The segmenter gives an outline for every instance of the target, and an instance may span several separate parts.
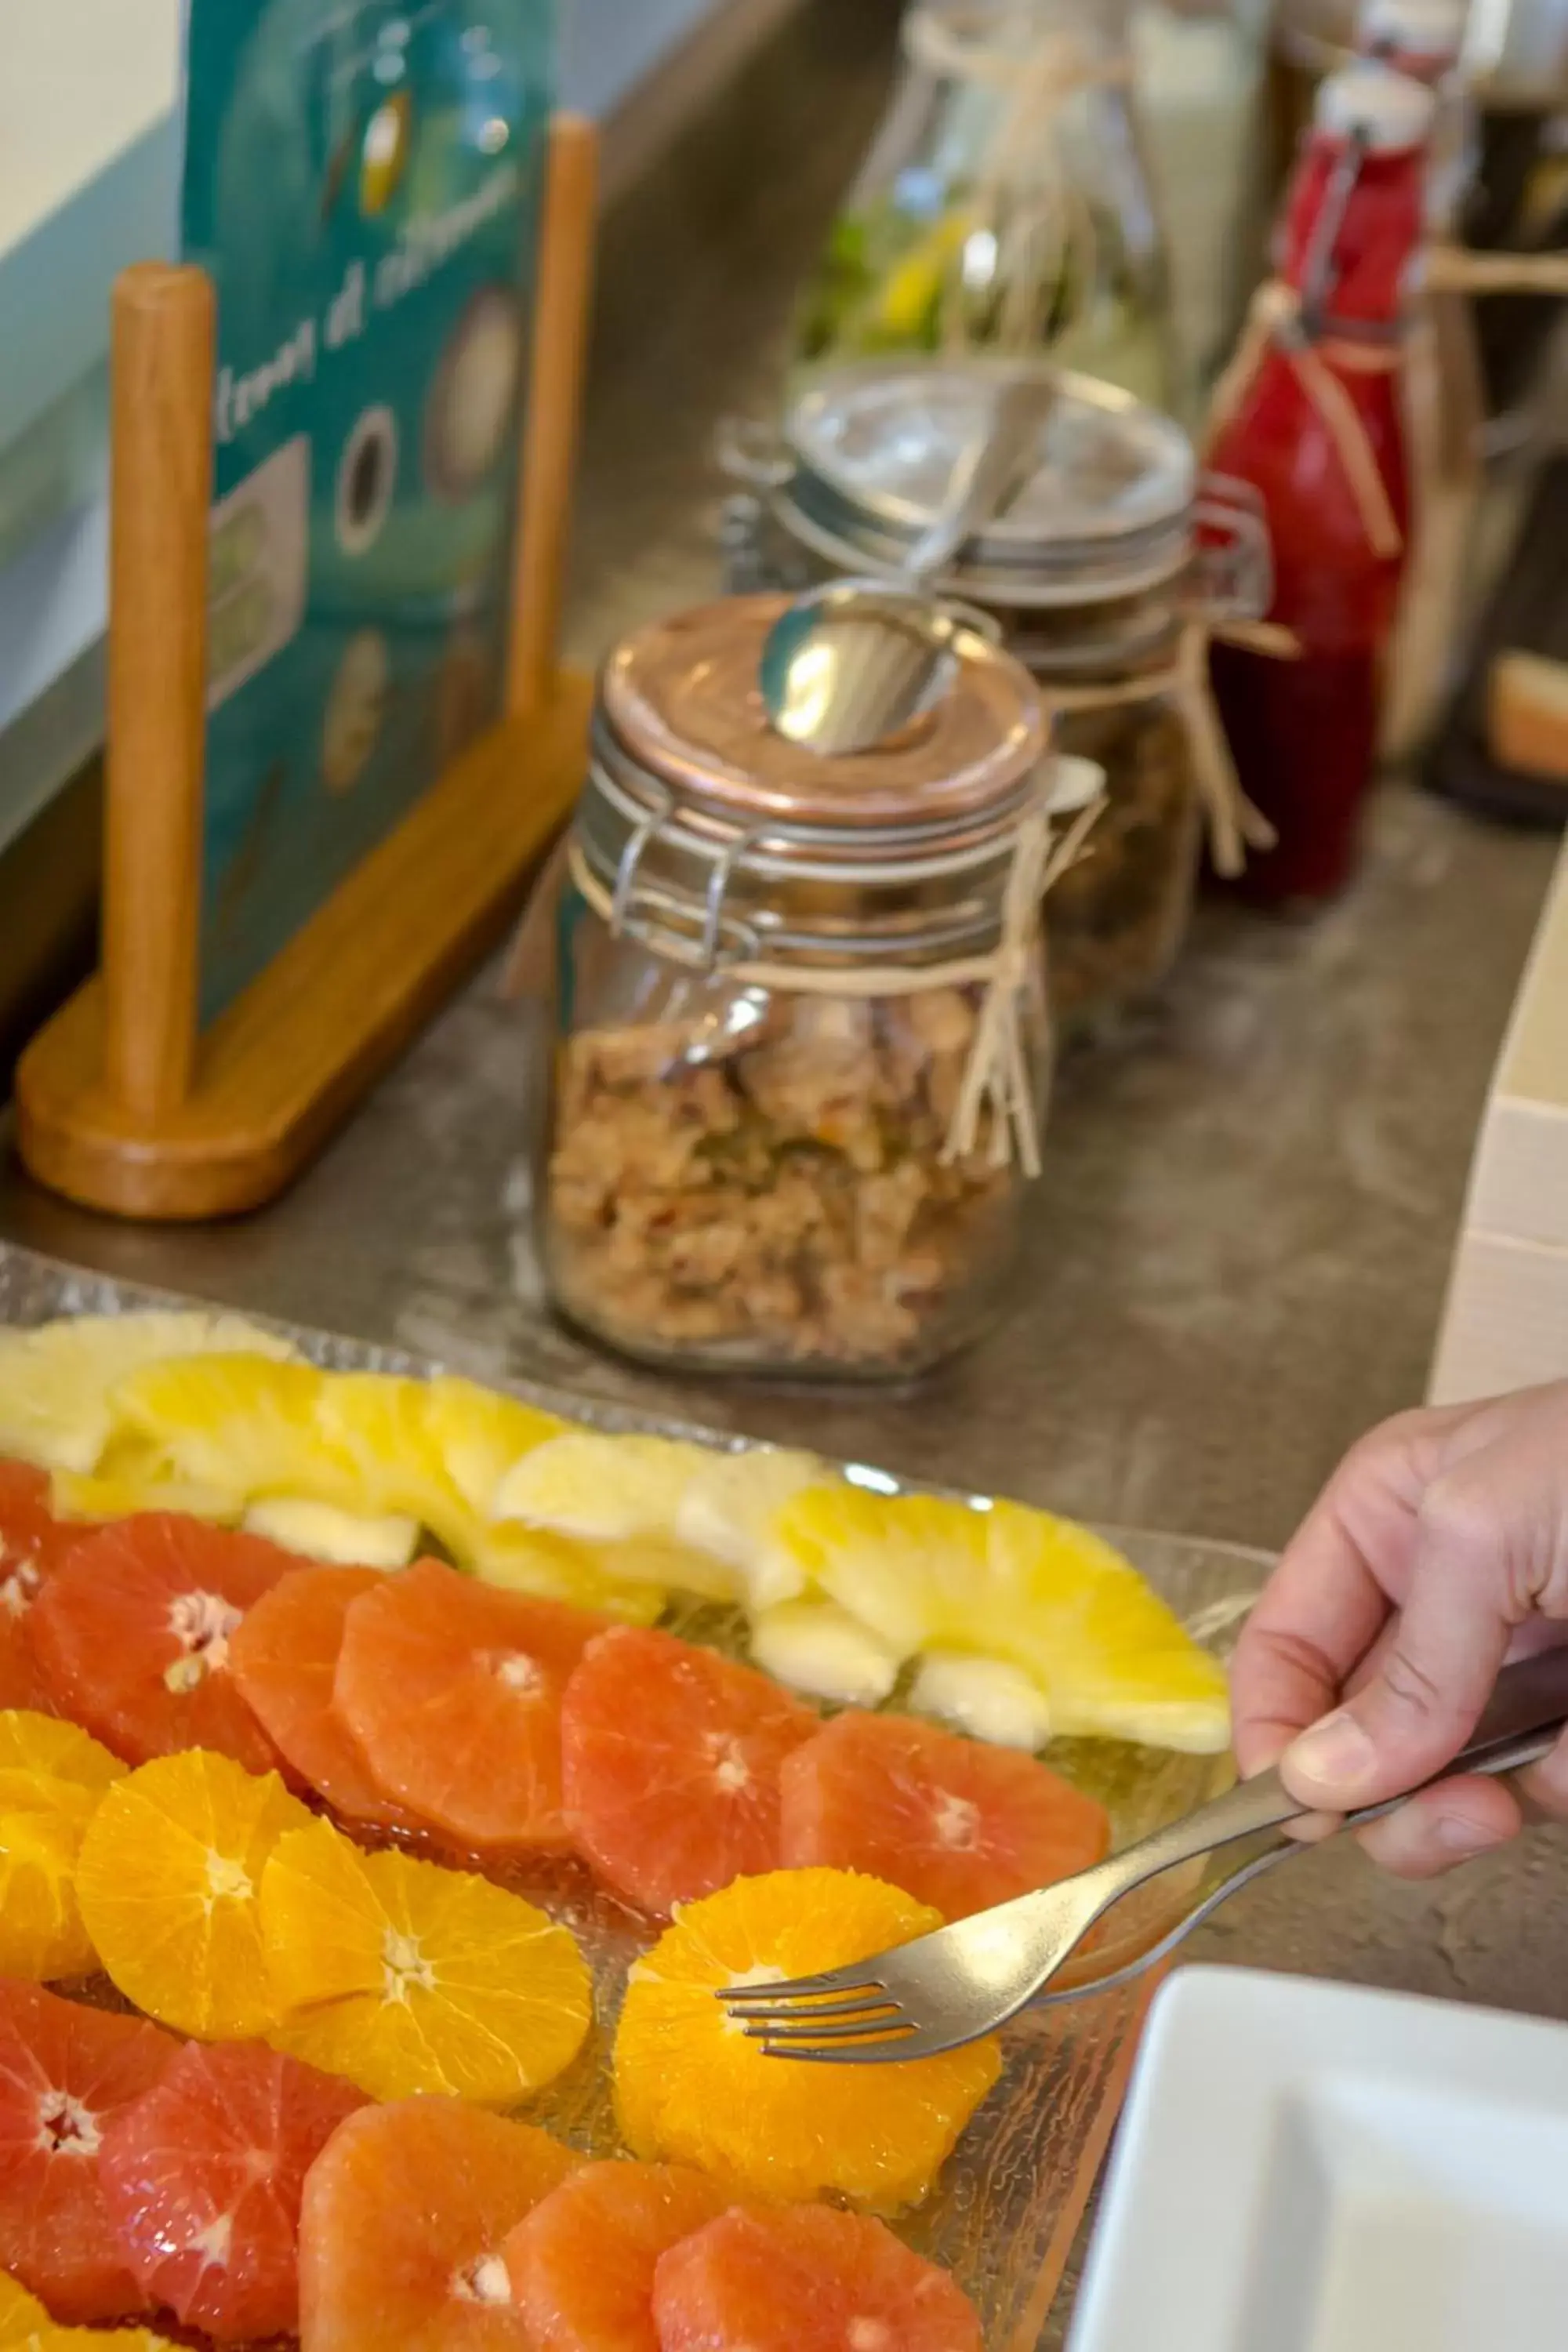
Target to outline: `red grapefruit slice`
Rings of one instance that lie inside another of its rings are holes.
[[[301,2341],[318,2352],[531,2352],[523,2316],[513,2297],[503,2245],[528,2211],[571,2173],[578,2160],[543,2132],[446,2097],[424,2097],[364,2109],[341,2125],[306,2179],[300,2228]]]
[[[28,1618],[29,1639],[56,1706],[133,1765],[196,1747],[221,1751],[256,1773],[274,1768],[278,1759],[271,1742],[238,1692],[227,1664],[228,1644],[247,1609],[296,1563],[289,1554],[258,1538],[221,1528],[176,1514],[145,1514],[110,1524],[78,1546],[47,1582]]]
[[[983,2352],[980,2322],[971,2303],[949,2274],[913,2252],[878,2221],[822,2207],[797,2207],[760,2212],[732,2210],[665,2254],[657,2266],[654,2305],[659,2352]]]
[[[731,2200],[706,2175],[682,2167],[602,2161],[586,2166],[552,2190],[507,2238],[504,2255],[534,2352],[660,2352],[653,2314],[654,2273],[660,2255],[720,2215]]]
[[[49,1482],[47,1475],[27,1464],[0,1459],[0,1707],[53,1712],[42,1675],[27,1638],[26,1621],[45,1578],[80,1533],[61,1528],[49,1509]]]
[[[1103,1807],[1027,1755],[949,1734],[911,1717],[847,1714],[833,1720],[786,1760],[782,1772],[782,1853],[786,1868],[826,1864],[880,1877],[954,1920],[1088,1868],[1108,1851],[1110,1826]]]
[[[118,2112],[153,2089],[179,2055],[180,2043],[153,2024],[70,2002],[33,1986],[0,1979],[0,2264],[42,2299],[56,2318],[71,2324],[116,2318],[145,2310],[147,2298],[121,2253],[109,2222],[100,2182],[99,2152],[103,2133]]]
[[[560,1696],[585,1645],[608,1621],[571,1606],[489,1587],[429,1559],[382,1580],[380,1587],[354,1601],[347,1612],[334,1683],[336,1710],[360,1745],[374,1780],[387,1797],[410,1809],[477,1853],[568,1844],[561,1801]]]
[[[378,1827],[415,1829],[424,1826],[410,1811],[389,1801],[377,1788],[358,1742],[332,1705],[334,1679],[348,1610],[356,1600],[382,1587],[384,1573],[367,1569],[308,1566],[290,1570],[247,1611],[229,1646],[229,1669],[242,1695],[289,1766],[345,1821]]]
[[[818,1729],[817,1718],[761,1674],[660,1632],[616,1627],[594,1643],[569,1684],[563,1707],[563,1775],[568,1822],[578,1848],[614,1893],[655,1916],[779,1864],[779,1769],[785,1758]]]
[[[104,2201],[119,2246],[151,2305],[170,2307],[183,2322],[224,2343],[259,2340],[299,2329],[298,2245],[300,2209],[306,2173],[339,2124],[365,2103],[348,2084],[256,2043],[186,2047],[155,2087],[109,2121],[103,2134],[99,2172]]]

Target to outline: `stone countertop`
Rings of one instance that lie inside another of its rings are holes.
[[[608,1363],[548,1322],[526,1236],[528,1179],[520,1134],[527,1034],[488,971],[441,1016],[296,1190],[264,1214],[227,1226],[171,1233],[85,1219],[10,1175],[0,1202],[5,1236],[102,1271],[426,1351],[479,1374],[536,1377],[972,1488],[1004,1490],[1071,1513],[1278,1546],[1345,1445],[1370,1423],[1421,1398],[1484,1090],[1553,860],[1550,839],[1488,827],[1395,783],[1376,806],[1364,872],[1343,901],[1308,928],[1206,906],[1166,999],[1061,1071],[1016,1311],[986,1345],[915,1391],[837,1391],[669,1383]],[[886,26],[822,0],[760,68],[768,103],[727,110],[744,132],[746,201],[715,207],[723,128],[700,132],[608,241],[605,305],[591,396],[570,631],[579,658],[645,615],[707,592],[712,583],[713,418],[766,398],[794,281],[884,93]],[[1237,1900],[1192,1948],[1208,1958],[1342,1976],[1568,2017],[1568,1844],[1549,1831],[1433,1888],[1394,1886],[1345,1847],[1305,1857]],[[698,226],[711,263],[679,280],[648,267],[658,238]],[[830,75],[834,99],[804,142],[786,100],[821,88]]]

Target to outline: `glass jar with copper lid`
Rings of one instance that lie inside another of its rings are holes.
[[[947,567],[940,591],[985,611],[1011,651],[1036,677],[1058,748],[1105,767],[1108,804],[1088,855],[1053,896],[1048,912],[1055,1012],[1063,1022],[1090,1022],[1152,991],[1165,978],[1185,935],[1195,891],[1205,809],[1219,869],[1235,871],[1249,822],[1207,689],[1208,635],[1251,626],[1272,598],[1271,563],[1260,502],[1249,488],[1202,474],[1189,439],[1175,421],[1107,383],[1041,367],[1056,394],[1016,493]],[[804,589],[841,575],[891,577],[940,511],[953,475],[984,427],[1001,370],[983,359],[889,360],[822,369],[792,400],[776,432],[731,437],[726,460],[749,487],[730,502],[725,527],[729,580],[734,587]]]
[[[998,1303],[1014,1250],[1024,1189],[1038,1165],[1038,1122],[1049,1062],[1037,907],[1054,863],[1073,853],[1072,824],[1046,803],[1067,796],[1045,753],[1041,707],[1029,676],[980,629],[959,628],[953,683],[927,716],[874,751],[825,759],[770,728],[755,685],[763,637],[787,600],[764,594],[709,604],[646,628],[620,645],[603,673],[588,779],[563,862],[555,910],[556,1051],[536,1194],[543,1268],[559,1310],[591,1335],[639,1360],[706,1370],[880,1377],[916,1373],[976,1334]]]

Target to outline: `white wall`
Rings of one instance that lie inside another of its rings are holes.
[[[717,4],[719,0],[559,0],[562,17],[562,96],[565,105],[602,119],[655,66],[666,57]]]

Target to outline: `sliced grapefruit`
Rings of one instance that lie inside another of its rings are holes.
[[[49,1483],[44,1473],[23,1463],[0,1459],[0,1706],[52,1711],[52,1704],[26,1633],[26,1620],[45,1579],[70,1546],[71,1535],[56,1522],[49,1507]]]
[[[859,1871],[898,1885],[952,1921],[1085,1870],[1105,1856],[1110,1828],[1104,1808],[1032,1757],[973,1741],[908,1717],[843,1714],[785,1760],[782,1772],[782,1859],[788,1867],[820,1865]]]
[[[761,1674],[658,1631],[618,1627],[594,1643],[568,1684],[562,1714],[563,1780],[568,1823],[577,1847],[614,1893],[656,1916],[779,1864],[779,1769],[784,1759],[818,1729],[817,1718]]]
[[[133,1764],[195,1747],[220,1750],[256,1772],[276,1763],[276,1750],[238,1691],[228,1667],[228,1644],[247,1609],[296,1563],[289,1555],[261,1539],[173,1514],[147,1514],[110,1525],[82,1541],[47,1581],[27,1618],[29,1638],[55,1706]]]
[[[105,2204],[117,2243],[152,2305],[164,2307],[219,2342],[244,2342],[297,2331],[299,2320],[298,2242],[300,2202],[306,2173],[339,2124],[365,2103],[347,2084],[254,2042],[213,2047],[188,2044],[153,2089],[110,2119],[104,2131],[99,2169]]]
[[[278,2044],[384,2098],[439,2091],[497,2105],[514,2104],[562,2071],[580,2050],[592,2019],[589,1971],[569,1931],[520,1896],[479,1877],[393,1852],[364,1854],[323,1821],[279,1840],[262,1877],[260,1913],[273,1988],[282,2013],[271,2035]]]
[[[419,1818],[380,1794],[358,1742],[333,1705],[333,1685],[347,1613],[352,1603],[382,1586],[383,1575],[375,1569],[301,1567],[289,1571],[248,1610],[230,1645],[229,1666],[234,1681],[287,1764],[346,1821],[379,1827],[419,1828]]]
[[[341,2125],[306,2178],[300,2229],[301,2339],[311,2352],[531,2352],[529,2335],[512,2293],[503,2249],[510,2234],[536,2203],[572,2172],[577,2159],[543,2132],[447,2098],[419,2098],[362,2110]]]
[[[584,1649],[607,1621],[571,1606],[493,1589],[434,1560],[423,1560],[355,1601],[347,1614],[335,1677],[335,1704],[383,1792],[477,1852],[566,1845],[569,1839],[561,1802],[561,1694]]]
[[[790,2200],[832,2192],[858,2204],[890,2210],[922,2197],[1000,2070],[998,2046],[988,2040],[935,2057],[872,2068],[795,2064],[769,2058],[730,2021],[715,1994],[727,1988],[811,1974],[865,1958],[936,1927],[940,1916],[891,1885],[844,1872],[817,1868],[745,1879],[688,1907],[631,1972],[614,2050],[615,2094],[623,2138],[637,2157],[696,2166],[742,2195]]]
[[[101,2137],[112,2116],[155,2087],[178,2055],[179,2043],[150,2023],[72,2003],[30,1985],[0,1980],[0,2264],[43,2301],[56,2317],[71,2323],[115,2318],[144,2310],[147,2299],[121,2254],[110,2226],[98,2176]]]
[[[583,2167],[550,2193],[506,2239],[506,2263],[534,2352],[660,2352],[653,2311],[654,2273],[660,2255],[720,2215],[726,2206],[725,2194],[705,2175],[687,2168],[605,2161]]]
[[[262,2034],[276,2021],[277,2003],[263,1944],[258,1895],[266,1861],[281,1835],[313,1820],[274,1773],[252,1777],[224,1755],[198,1750],[155,1759],[115,1784],[100,1804],[83,1839],[77,1872],[77,1894],[83,1922],[107,1973],[128,2000],[176,2030],[210,2040]]]
[[[807,2346],[819,2352],[984,2352],[979,2315],[950,2274],[912,2252],[879,2221],[820,2207],[799,2207],[774,2212],[728,2212],[664,2255],[658,2263],[653,2298],[659,2352],[796,2352]]]

